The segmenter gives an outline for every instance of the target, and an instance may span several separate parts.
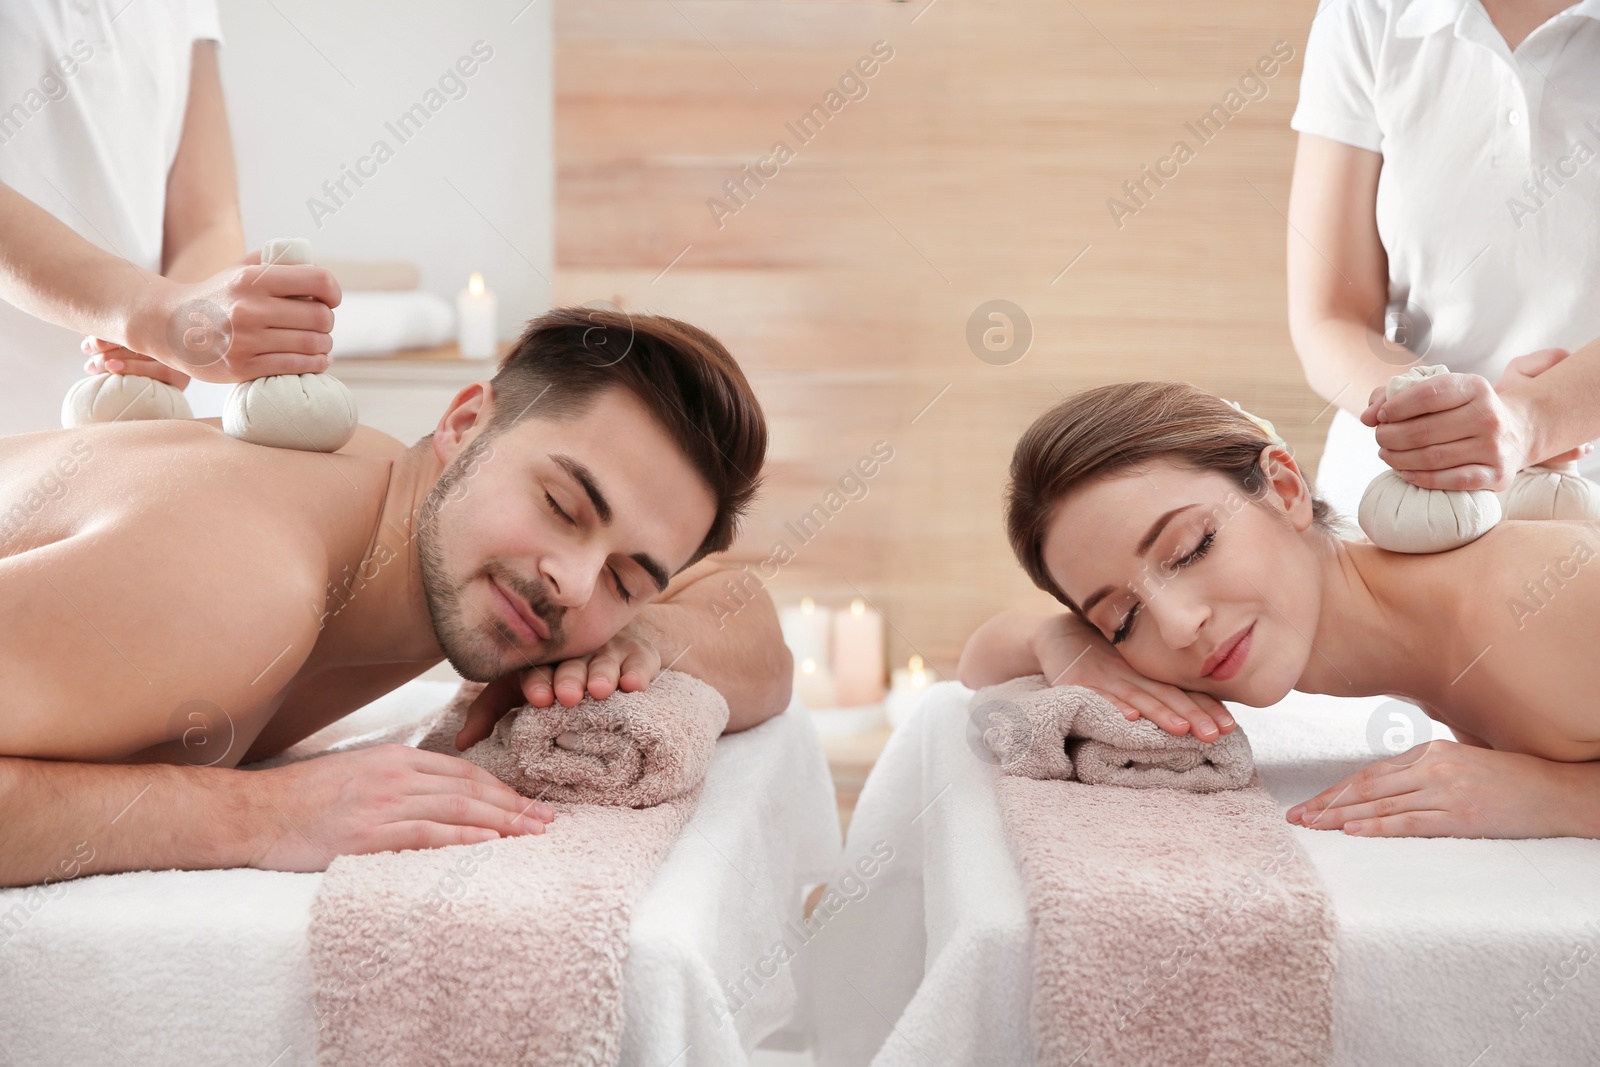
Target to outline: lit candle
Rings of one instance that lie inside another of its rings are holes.
[[[832,677],[827,668],[818,664],[815,659],[808,657],[801,660],[795,673],[794,684],[795,691],[808,710],[832,708],[837,704]]]
[[[849,611],[838,613],[834,620],[832,666],[839,704],[846,707],[877,703],[883,699],[885,675],[884,622],[879,613],[866,607],[864,601],[858,598],[852,601]]]
[[[827,607],[819,607],[809,595],[797,606],[787,606],[780,610],[780,624],[785,642],[792,654],[796,665],[807,659],[813,660],[817,667],[825,669],[829,667],[830,622],[832,613]]]
[[[497,298],[486,286],[482,274],[474,272],[470,277],[468,287],[459,293],[457,299],[457,333],[458,347],[462,357],[475,359],[492,358],[498,354]]]
[[[938,679],[934,672],[924,666],[922,656],[912,655],[906,668],[896,668],[892,673],[891,689],[885,701],[887,715],[891,726],[897,727],[911,716],[928,686]]]

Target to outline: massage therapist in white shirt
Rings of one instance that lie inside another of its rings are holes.
[[[195,417],[218,417],[231,383],[266,375],[326,371],[339,288],[329,271],[315,266],[249,266],[246,258],[230,136],[218,72],[219,23],[215,0],[5,0],[0,5],[0,298],[29,314],[85,335],[82,352],[31,351],[26,318],[13,308],[0,308],[0,332],[13,352],[32,360],[88,356],[84,371],[145,374],[184,389]],[[229,318],[233,340],[223,360],[199,367],[184,362],[168,342],[181,305],[196,299],[208,301]]]
[[[1559,0],[1325,0],[1311,25],[1293,128],[1300,132],[1289,210],[1288,294],[1291,334],[1311,387],[1337,407],[1316,481],[1323,496],[1351,517],[1370,478],[1392,465],[1424,488],[1505,488],[1519,468],[1556,457],[1577,459],[1584,474],[1600,475],[1600,457],[1587,445],[1600,431],[1600,0],[1569,5]],[[1446,364],[1451,370],[1380,406],[1383,384],[1415,362]]]

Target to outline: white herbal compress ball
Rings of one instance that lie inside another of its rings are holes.
[[[269,376],[238,384],[228,396],[222,419],[223,431],[235,438],[264,446],[326,452],[336,451],[352,438],[358,421],[354,397],[344,384],[326,373]],[[306,238],[280,238],[267,241],[262,248],[262,264],[311,264],[310,240]]]
[[[1455,491],[1422,488],[1407,482],[1392,468],[1372,480],[1359,503],[1358,522],[1375,545],[1391,551],[1419,554],[1443,552],[1471,542],[1484,534],[1503,518],[1500,496],[1491,490]],[[1418,366],[1389,380],[1384,394],[1390,399],[1417,382],[1449,371],[1444,365]]]
[[[192,418],[192,412],[182,391],[156,379],[140,375],[103,373],[82,378],[73,384],[63,402],[61,418],[63,428],[75,428],[94,423],[124,421]]]
[[[343,383],[327,374],[271,375],[239,384],[228,395],[223,415],[223,428],[230,436],[263,446],[325,452],[335,451],[349,441],[358,422],[354,397]]]
[[[1600,519],[1600,487],[1578,473],[1575,462],[1536,464],[1517,473],[1511,486],[1499,494],[1504,517],[1515,520],[1541,520],[1562,519],[1577,520]]]

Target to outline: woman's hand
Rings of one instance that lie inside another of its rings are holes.
[[[1068,612],[1048,618],[1035,632],[1032,646],[1048,685],[1077,685],[1095,690],[1113,703],[1130,721],[1144,717],[1175,736],[1190,733],[1204,741],[1214,741],[1235,728],[1234,721],[1221,702],[1208,694],[1187,691],[1147,678],[1132,668],[1102,635]]]
[[[90,357],[84,365],[85,373],[91,375],[107,373],[142,375],[156,379],[180,390],[185,389],[190,379],[189,375],[149,357],[135,353],[120,345],[91,336],[84,339],[81,347]]]
[[[487,685],[471,705],[455,743],[460,752],[490,735],[495,725],[508,711],[525,706],[548,708],[558,701],[565,707],[575,706],[586,694],[599,701],[617,691],[634,692],[645,689],[662,669],[661,656],[655,643],[637,619],[593,652],[560,663],[516,670]]]
[[[1577,811],[1594,806],[1597,780],[1593,765],[1561,763],[1521,753],[1505,752],[1437,739],[1368,766],[1286,812],[1287,820],[1310,828],[1336,830],[1359,836],[1421,837],[1524,838],[1560,836],[1591,836]],[[1587,771],[1590,780],[1573,780]]]
[[[258,251],[236,265],[196,284],[183,284],[157,278],[144,288],[127,324],[126,349],[203,381],[224,383],[248,381],[262,376],[323,372],[329,367],[334,308],[341,302],[341,289],[329,270],[313,265],[261,264]]]
[[[1364,424],[1375,427],[1380,458],[1409,482],[1423,488],[1451,490],[1507,489],[1517,471],[1537,461],[1527,454],[1532,441],[1531,415],[1516,397],[1503,398],[1481,375],[1449,372],[1414,383],[1391,399],[1385,399],[1384,387],[1375,389],[1361,418]]]
[[[1453,490],[1506,489],[1517,472],[1536,463],[1577,459],[1593,450],[1589,444],[1552,456],[1537,456],[1537,415],[1517,388],[1569,356],[1566,349],[1550,348],[1511,359],[1500,382],[1492,387],[1482,375],[1455,373],[1437,375],[1412,385],[1392,399],[1385,399],[1385,387],[1375,388],[1361,417],[1365,424],[1375,427],[1380,457],[1411,483],[1423,488]]]

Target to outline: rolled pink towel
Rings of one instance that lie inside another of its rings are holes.
[[[482,683],[465,683],[451,702],[431,717],[418,748],[459,756],[482,767],[524,795],[559,802],[648,807],[687,794],[703,781],[718,739],[728,721],[729,709],[721,694],[701,680],[680,672],[664,671],[641,693],[617,692],[600,702],[586,697],[571,709],[558,704],[542,709],[527,706],[504,715],[489,736],[461,753],[453,744],[472,702],[484,687]]]
[[[1136,788],[1172,788],[1204,793],[1249,786],[1254,770],[1250,746],[1239,728],[1209,743],[1188,735],[1172,735],[1147,720],[1129,721],[1107,698],[1087,688],[1075,686],[1047,687],[1043,675],[1033,675],[984,688],[974,695],[970,706],[973,723],[1004,774],[1039,779],[1071,779],[1090,784],[1118,785]]]

